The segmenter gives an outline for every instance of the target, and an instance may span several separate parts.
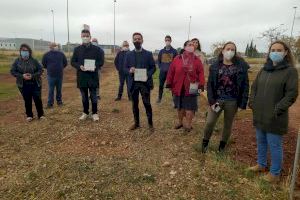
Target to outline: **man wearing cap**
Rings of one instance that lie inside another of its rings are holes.
[[[58,106],[64,105],[63,104],[62,97],[62,93],[63,71],[64,69],[67,65],[67,61],[66,57],[63,52],[59,51],[59,47],[58,44],[54,43],[50,43],[49,48],[50,46],[50,51],[45,54],[42,59],[42,63],[45,69],[47,69],[48,91],[48,99],[47,108],[53,108],[54,100],[54,91],[56,88],[56,101]]]

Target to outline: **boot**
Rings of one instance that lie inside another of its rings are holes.
[[[220,141],[219,147],[218,150],[220,152],[224,152],[225,147],[227,143],[223,141]]]

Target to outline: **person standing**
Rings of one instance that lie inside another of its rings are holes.
[[[224,45],[216,61],[210,66],[207,87],[207,94],[209,106],[207,118],[204,130],[204,133],[201,150],[203,154],[207,151],[209,142],[215,127],[217,121],[222,112],[224,111],[224,124],[222,136],[219,145],[219,152],[223,152],[230,137],[234,118],[238,109],[246,109],[248,101],[249,86],[248,73],[249,65],[241,58],[237,54],[236,45],[232,42],[226,42]]]
[[[166,37],[165,35],[165,47],[162,49],[160,51],[158,55],[158,65],[160,70],[159,79],[159,93],[157,101],[157,103],[160,103],[162,99],[164,86],[167,76],[168,71],[171,63],[176,56],[177,54],[177,50],[172,47],[171,44],[172,40],[171,36],[167,35]]]
[[[116,97],[115,101],[120,101],[122,97],[124,85],[124,84],[126,80],[127,91],[128,99],[131,100],[130,93],[128,85],[128,78],[129,74],[127,70],[124,67],[124,63],[125,57],[127,53],[129,50],[129,43],[126,41],[125,40],[122,44],[122,48],[120,52],[119,51],[114,61],[115,66],[119,76],[119,88],[117,98]]]
[[[204,90],[205,81],[202,63],[194,54],[195,49],[193,43],[190,41],[186,41],[184,45],[184,50],[181,55],[177,56],[171,64],[167,76],[167,80],[166,87],[171,89],[172,91],[175,108],[177,109],[178,115],[178,124],[174,127],[177,129],[184,128],[186,132],[190,132],[192,128],[192,121],[194,117],[195,113],[198,109],[197,98],[199,94],[199,90]],[[184,117],[186,120],[186,124],[183,124]]]
[[[45,54],[42,59],[42,63],[45,69],[47,69],[48,89],[48,99],[47,108],[53,108],[54,100],[54,91],[56,88],[56,101],[58,106],[59,106],[63,105],[62,96],[63,71],[64,69],[67,65],[67,60],[65,55],[60,51],[58,45],[55,43],[50,43],[50,51]]]
[[[104,52],[102,48],[100,46],[97,39],[95,38],[92,39],[92,44],[100,48],[100,54],[104,57],[102,58],[103,60],[103,65],[104,63],[104,58],[105,60],[104,56]],[[96,91],[97,97],[99,101],[101,99],[100,94],[100,90],[101,74],[101,67],[103,66],[100,66],[99,73],[99,85]]]
[[[283,158],[283,149],[282,145],[283,139],[283,135],[288,132],[288,111],[290,106],[296,101],[298,94],[298,74],[291,51],[288,45],[282,41],[275,41],[270,45],[267,59],[263,67],[258,73],[256,78],[252,85],[251,90],[249,105],[253,112],[253,123],[256,129],[257,151],[257,165],[256,165],[247,169],[254,172],[267,172],[267,155],[268,149],[270,150],[271,160],[270,172],[263,177],[266,182],[276,183],[280,181],[280,176],[282,168]]]
[[[92,105],[92,117],[93,121],[99,121],[98,108],[97,88],[99,88],[99,76],[98,72],[104,62],[104,57],[101,52],[100,48],[96,46],[91,44],[91,35],[89,30],[82,30],[81,33],[82,44],[74,49],[73,55],[71,60],[71,64],[77,71],[77,86],[80,90],[82,98],[83,109],[83,113],[79,119],[80,120],[86,120],[89,114],[89,92]]]
[[[40,119],[45,119],[42,102],[41,95],[41,88],[42,84],[41,83],[42,67],[37,60],[32,57],[32,50],[29,45],[25,44],[21,44],[19,51],[20,55],[14,62],[10,71],[13,76],[16,77],[16,82],[20,92],[22,95],[24,100],[27,118],[25,119],[29,122],[33,121],[32,102],[32,98],[35,104],[39,120]]]
[[[128,84],[130,92],[132,99],[132,104],[134,119],[134,124],[130,128],[130,130],[134,130],[140,127],[139,108],[139,94],[141,94],[144,106],[145,106],[148,122],[149,127],[150,131],[154,131],[153,125],[152,112],[152,108],[150,100],[150,92],[153,88],[153,79],[152,77],[156,70],[153,56],[151,52],[146,50],[142,48],[143,41],[143,37],[141,33],[135,32],[132,37],[135,48],[134,50],[128,52],[125,59],[125,67],[130,74]]]

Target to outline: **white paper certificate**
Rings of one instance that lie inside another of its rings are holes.
[[[89,59],[84,59],[84,66],[85,70],[90,71],[95,71],[95,60]]]
[[[138,81],[145,82],[147,81],[147,69],[138,69],[136,68],[134,72],[134,81]]]

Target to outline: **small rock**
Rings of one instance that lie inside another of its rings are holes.
[[[170,162],[167,162],[167,161],[163,163],[162,166],[163,167],[170,167],[171,166]]]
[[[102,141],[101,144],[102,145],[106,145],[106,141]]]
[[[174,176],[175,174],[176,176],[177,172],[173,170],[171,170],[170,175]]]

